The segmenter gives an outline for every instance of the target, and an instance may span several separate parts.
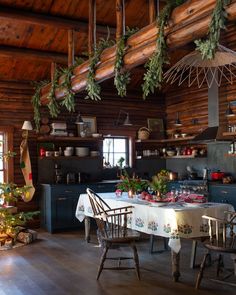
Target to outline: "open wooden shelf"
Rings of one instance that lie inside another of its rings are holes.
[[[94,138],[96,137],[79,137],[61,136],[39,136],[38,138],[37,136],[37,141],[43,142],[46,141],[63,141],[67,142],[76,141],[84,142],[91,141],[98,141],[102,140],[102,137]]]
[[[179,142],[192,140],[196,137],[194,136],[189,136],[187,137],[183,137],[167,139],[155,139],[157,140],[153,139],[141,140],[137,139],[136,142],[137,143],[162,143]]]
[[[225,137],[230,137],[228,136],[232,137],[236,137],[236,132],[224,132],[221,134]]]

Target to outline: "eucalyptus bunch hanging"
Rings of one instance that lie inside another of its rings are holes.
[[[75,110],[75,93],[72,89],[71,80],[73,75],[73,71],[75,68],[76,67],[83,63],[85,61],[81,58],[76,58],[74,65],[71,66],[67,68],[61,68],[60,71],[60,75],[64,75],[64,80],[60,87],[64,89],[64,97],[60,104],[62,106],[66,107],[66,109],[70,112],[74,112]]]
[[[42,81],[38,82],[33,82],[34,88],[35,88],[35,92],[31,100],[32,104],[33,104],[34,114],[34,119],[37,133],[39,131],[40,127],[40,119],[41,121],[40,111],[41,101],[40,103],[41,91],[42,87],[49,83],[47,82],[49,81]]]
[[[225,9],[226,5],[230,4],[231,0],[216,0],[216,5],[213,11],[211,20],[208,32],[208,35],[206,39],[200,39],[195,41],[196,46],[196,50],[200,51],[201,54],[203,59],[213,59],[215,55],[215,52],[219,44],[220,32],[221,29],[225,29],[225,23],[227,19],[227,13]]]
[[[87,78],[87,84],[86,88],[87,94],[86,99],[90,98],[92,100],[101,100],[100,94],[101,90],[101,88],[99,84],[95,81],[95,74],[96,66],[100,59],[101,54],[105,48],[107,48],[113,45],[115,41],[109,40],[109,34],[108,32],[108,36],[106,39],[102,38],[99,41],[96,47],[92,56],[90,56],[89,61],[89,70]]]
[[[51,82],[51,87],[48,94],[47,98],[49,102],[48,102],[47,106],[49,110],[50,114],[52,118],[56,118],[60,112],[59,104],[56,99],[55,95],[55,91],[58,86],[59,72],[59,71],[56,67],[53,78]]]
[[[116,55],[114,71],[115,73],[114,81],[114,85],[115,85],[119,95],[122,97],[126,96],[126,88],[130,81],[130,72],[124,70],[123,68],[124,64],[124,60],[123,59],[128,47],[126,44],[127,39],[132,35],[138,31],[138,28],[135,28],[131,29],[127,26],[126,33],[117,41],[116,48]]]
[[[145,99],[150,93],[150,92],[154,93],[155,88],[161,87],[161,83],[163,79],[163,66],[168,63],[167,46],[164,31],[165,27],[167,24],[171,14],[172,10],[176,7],[184,3],[187,0],[169,0],[165,6],[160,13],[157,21],[158,35],[156,43],[156,48],[153,54],[149,59],[145,65],[147,71],[144,75],[144,82],[142,86],[143,92],[143,98]]]

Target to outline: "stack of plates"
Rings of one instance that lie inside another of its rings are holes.
[[[84,157],[89,155],[89,148],[87,147],[76,147],[76,155],[80,157]]]

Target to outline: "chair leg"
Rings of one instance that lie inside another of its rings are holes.
[[[139,263],[139,259],[137,249],[135,244],[132,244],[132,246],[134,258],[136,273],[137,276],[140,281],[140,274]]]
[[[97,275],[97,280],[98,280],[103,269],[104,263],[105,262],[107,253],[109,249],[109,247],[110,246],[106,245],[103,251],[102,256],[101,258],[99,267]]]
[[[210,253],[206,253],[204,256],[203,260],[201,264],[200,269],[198,274],[196,283],[195,288],[198,289],[200,285],[203,275],[203,274],[205,267],[208,256],[210,256]]]
[[[221,271],[222,273],[222,269],[224,266],[223,258],[222,254],[219,254],[217,264],[217,276],[218,278]]]

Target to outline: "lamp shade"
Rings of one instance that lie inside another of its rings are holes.
[[[80,125],[84,124],[84,122],[80,114],[81,113],[79,113],[76,118],[75,124],[79,124]]]
[[[33,129],[32,125],[30,121],[24,121],[22,128],[22,130],[33,130]]]
[[[125,126],[132,126],[133,125],[130,120],[129,118],[129,114],[127,113],[126,117],[123,124]]]

